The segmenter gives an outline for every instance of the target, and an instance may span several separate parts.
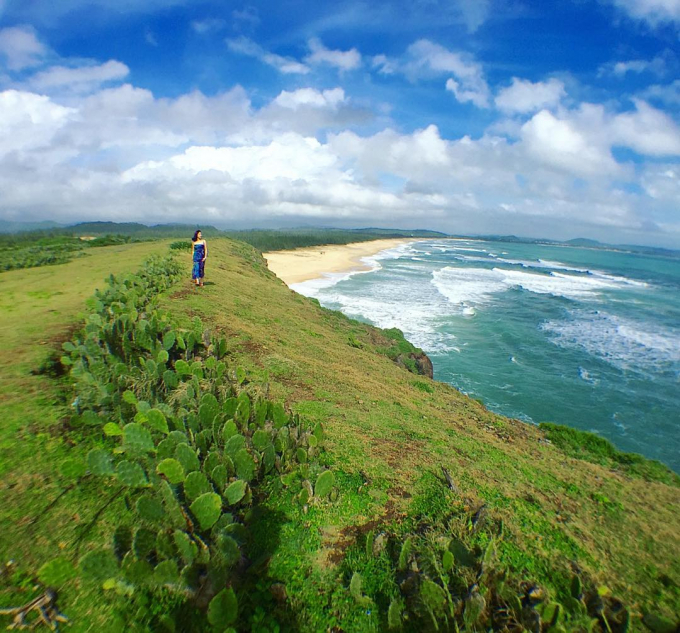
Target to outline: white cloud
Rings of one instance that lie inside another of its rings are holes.
[[[226,26],[226,21],[220,18],[207,18],[200,20],[192,20],[191,25],[192,29],[197,33],[202,35],[222,31]]]
[[[620,9],[624,11],[632,18],[645,21],[654,26],[667,22],[680,22],[680,0],[608,0]]]
[[[624,113],[615,116],[611,123],[612,144],[628,147],[644,155],[653,156],[680,156],[680,129],[674,121],[666,114],[641,100],[635,100],[636,112]]]
[[[558,118],[547,110],[542,110],[521,127],[522,143],[532,155],[543,164],[581,176],[610,175],[617,173],[619,168],[606,145],[593,143],[591,139],[584,135],[572,121]]]
[[[240,10],[235,10],[232,12],[232,16],[235,22],[239,25],[243,25],[249,28],[253,28],[259,25],[261,20],[258,12],[256,8],[252,6],[247,6]]]
[[[479,107],[483,108],[488,106],[488,95],[484,92],[480,93],[477,89],[466,89],[458,82],[451,78],[449,78],[445,85],[446,90],[452,92],[457,100],[462,103],[470,102]]]
[[[680,79],[678,79],[669,84],[663,85],[658,84],[650,86],[645,89],[638,94],[638,97],[644,100],[651,100],[660,102],[673,107],[680,106]]]
[[[614,61],[601,65],[598,70],[598,76],[612,75],[618,78],[624,78],[628,74],[637,74],[650,73],[658,76],[662,76],[677,65],[676,55],[672,51],[667,49],[655,57],[650,59],[633,59]]]
[[[147,44],[154,47],[158,47],[159,45],[158,39],[153,31],[149,29],[146,29],[145,34],[145,40]]]
[[[461,102],[470,102],[481,108],[489,106],[490,91],[484,76],[483,67],[468,54],[452,51],[427,39],[421,39],[410,45],[402,59],[390,58],[384,55],[373,56],[371,63],[372,67],[382,74],[392,75],[397,73],[404,74],[411,82],[446,75],[454,75],[446,80],[445,87]]]
[[[111,60],[99,65],[75,67],[53,66],[32,76],[27,82],[32,88],[42,91],[49,91],[54,89],[65,88],[71,91],[80,93],[89,92],[105,83],[123,80],[129,73],[129,68],[124,64],[115,60]]]
[[[315,139],[302,137],[295,134],[287,134],[279,137],[267,145],[242,147],[190,147],[182,154],[174,156],[165,161],[153,161],[142,163],[123,173],[122,178],[124,182],[132,180],[155,180],[163,177],[166,169],[172,172],[178,170],[193,174],[215,171],[227,174],[232,179],[240,182],[247,180],[265,181],[315,179],[334,167],[337,159]]]
[[[311,88],[282,92],[263,108],[254,108],[242,87],[210,97],[196,91],[171,99],[158,99],[149,91],[125,84],[86,96],[70,95],[67,108],[54,98],[14,90],[0,93],[0,215],[73,219],[139,219],[163,222],[194,218],[219,224],[241,222],[241,226],[278,218],[310,218],[325,222],[345,218],[350,223],[370,222],[407,226],[437,226],[444,229],[482,231],[492,226],[510,231],[519,226],[543,227],[554,234],[584,226],[590,230],[637,230],[649,216],[648,205],[654,204],[654,222],[675,231],[677,169],[671,165],[638,171],[614,161],[611,145],[641,146],[638,130],[651,129],[668,136],[668,121],[642,102],[631,113],[613,114],[601,106],[586,104],[575,110],[540,111],[518,129],[517,141],[491,135],[445,139],[434,124],[406,134],[388,128],[368,136],[345,130],[371,114],[355,107],[341,87],[323,91]],[[620,182],[640,185],[644,193],[629,195],[620,192]],[[644,151],[660,151],[655,143]]]
[[[397,73],[399,69],[398,63],[382,54],[371,57],[371,67],[376,70],[381,74],[390,75]]]
[[[361,55],[355,47],[347,51],[333,50],[326,48],[318,38],[312,38],[308,43],[311,53],[304,59],[307,63],[313,65],[326,64],[337,68],[342,71],[347,71],[357,69],[361,64]]]
[[[545,82],[533,82],[513,77],[511,86],[501,89],[495,99],[495,104],[500,110],[511,113],[528,113],[543,109],[556,107],[566,95],[564,84],[559,80],[552,78]]]
[[[319,108],[323,108],[327,107],[336,108],[346,100],[345,94],[342,88],[320,91],[310,88],[306,88],[290,92],[284,90],[275,98],[274,103],[284,108],[295,110],[304,106],[309,106]]]
[[[457,0],[458,7],[465,23],[470,32],[476,31],[488,18],[490,10],[490,0],[475,0],[471,2],[468,0]]]
[[[234,39],[227,39],[227,45],[231,51],[253,57],[275,68],[285,74],[306,74],[310,72],[309,67],[291,58],[278,55],[267,51],[251,40],[244,37]]]
[[[647,195],[656,200],[664,201],[673,205],[677,208],[680,204],[680,166],[677,164],[656,164],[645,167],[641,180],[641,184]]]
[[[38,39],[33,28],[27,25],[11,27],[0,30],[0,58],[4,57],[6,61],[6,65],[9,70],[16,71],[36,66],[41,64],[47,52],[46,48]]]
[[[47,97],[31,93],[9,90],[0,93],[0,158],[12,152],[23,154],[29,153],[33,150],[49,147],[55,136],[69,121],[74,119],[77,113],[75,109],[64,107],[54,103]]]

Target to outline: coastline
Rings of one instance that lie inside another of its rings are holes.
[[[263,254],[269,268],[273,272],[288,285],[299,283],[322,277],[326,273],[336,273],[366,270],[370,271],[371,267],[362,262],[362,258],[374,255],[381,251],[417,241],[413,238],[391,238],[352,243],[343,245],[322,245],[289,250],[268,252]]]

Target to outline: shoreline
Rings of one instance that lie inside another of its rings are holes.
[[[269,269],[273,272],[288,285],[299,283],[323,277],[324,273],[339,273],[371,270],[371,267],[361,262],[362,258],[374,255],[382,251],[420,240],[414,238],[391,238],[337,245],[321,245],[290,250],[268,252],[263,254]]]

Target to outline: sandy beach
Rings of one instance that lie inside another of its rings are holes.
[[[263,253],[269,268],[288,285],[301,282],[320,277],[325,273],[346,272],[356,270],[367,270],[371,268],[361,262],[361,258],[373,255],[381,251],[411,242],[416,241],[412,238],[398,238],[396,239],[385,239],[339,245],[326,245]]]

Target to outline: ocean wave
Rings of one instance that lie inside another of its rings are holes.
[[[655,372],[675,366],[676,371],[680,370],[680,336],[678,332],[657,324],[641,322],[600,311],[579,310],[572,312],[570,320],[549,321],[541,325],[541,329],[548,333],[552,342],[557,345],[569,348],[580,348],[622,370],[648,369]]]
[[[415,293],[406,294],[383,288],[382,292],[375,288],[376,293],[369,296],[361,296],[346,294],[337,290],[324,293],[324,305],[337,306],[346,316],[364,318],[382,329],[397,328],[401,330],[409,341],[427,352],[444,353],[458,350],[454,342],[456,338],[453,334],[439,331],[444,312],[441,307],[433,306],[431,301],[414,295]]]
[[[628,278],[623,276],[613,275],[595,270],[591,270],[590,274],[597,278],[613,281],[619,284],[638,287],[649,287],[649,283],[645,282]]]
[[[548,268],[554,270],[563,270],[575,272],[579,272],[586,273],[590,271],[587,269],[571,266],[567,264],[557,261],[542,259],[539,258],[535,266],[544,268]]]
[[[649,283],[618,275],[615,275],[598,270],[577,267],[558,261],[543,259],[532,260],[518,259],[512,259],[501,257],[489,253],[485,256],[455,255],[453,256],[460,261],[469,262],[493,263],[500,268],[503,263],[512,266],[519,266],[526,269],[534,269],[545,270],[555,272],[560,271],[567,272],[580,273],[596,279],[610,281],[619,284],[637,287],[648,287]]]
[[[360,262],[369,268],[352,270],[335,273],[324,273],[319,277],[309,280],[292,284],[289,287],[293,290],[305,296],[312,297],[317,297],[321,291],[333,286],[356,275],[376,272],[382,269],[381,260],[398,259],[409,255],[416,252],[413,248],[413,243],[408,243],[395,247],[386,249],[373,255],[360,258]]]
[[[503,283],[503,275],[491,269],[473,268],[462,268],[446,267],[439,270],[433,271],[431,282],[442,296],[446,298],[450,303],[461,306],[478,305],[484,304],[491,300],[494,294],[508,289],[507,285]]]
[[[606,277],[598,277],[590,275],[572,275],[554,271],[549,274],[534,273],[495,267],[491,269],[446,267],[432,273],[432,282],[440,293],[453,304],[480,304],[487,303],[492,299],[494,294],[506,291],[513,288],[520,288],[538,294],[545,294],[572,299],[596,298],[601,291],[620,288],[630,282],[624,278]]]

